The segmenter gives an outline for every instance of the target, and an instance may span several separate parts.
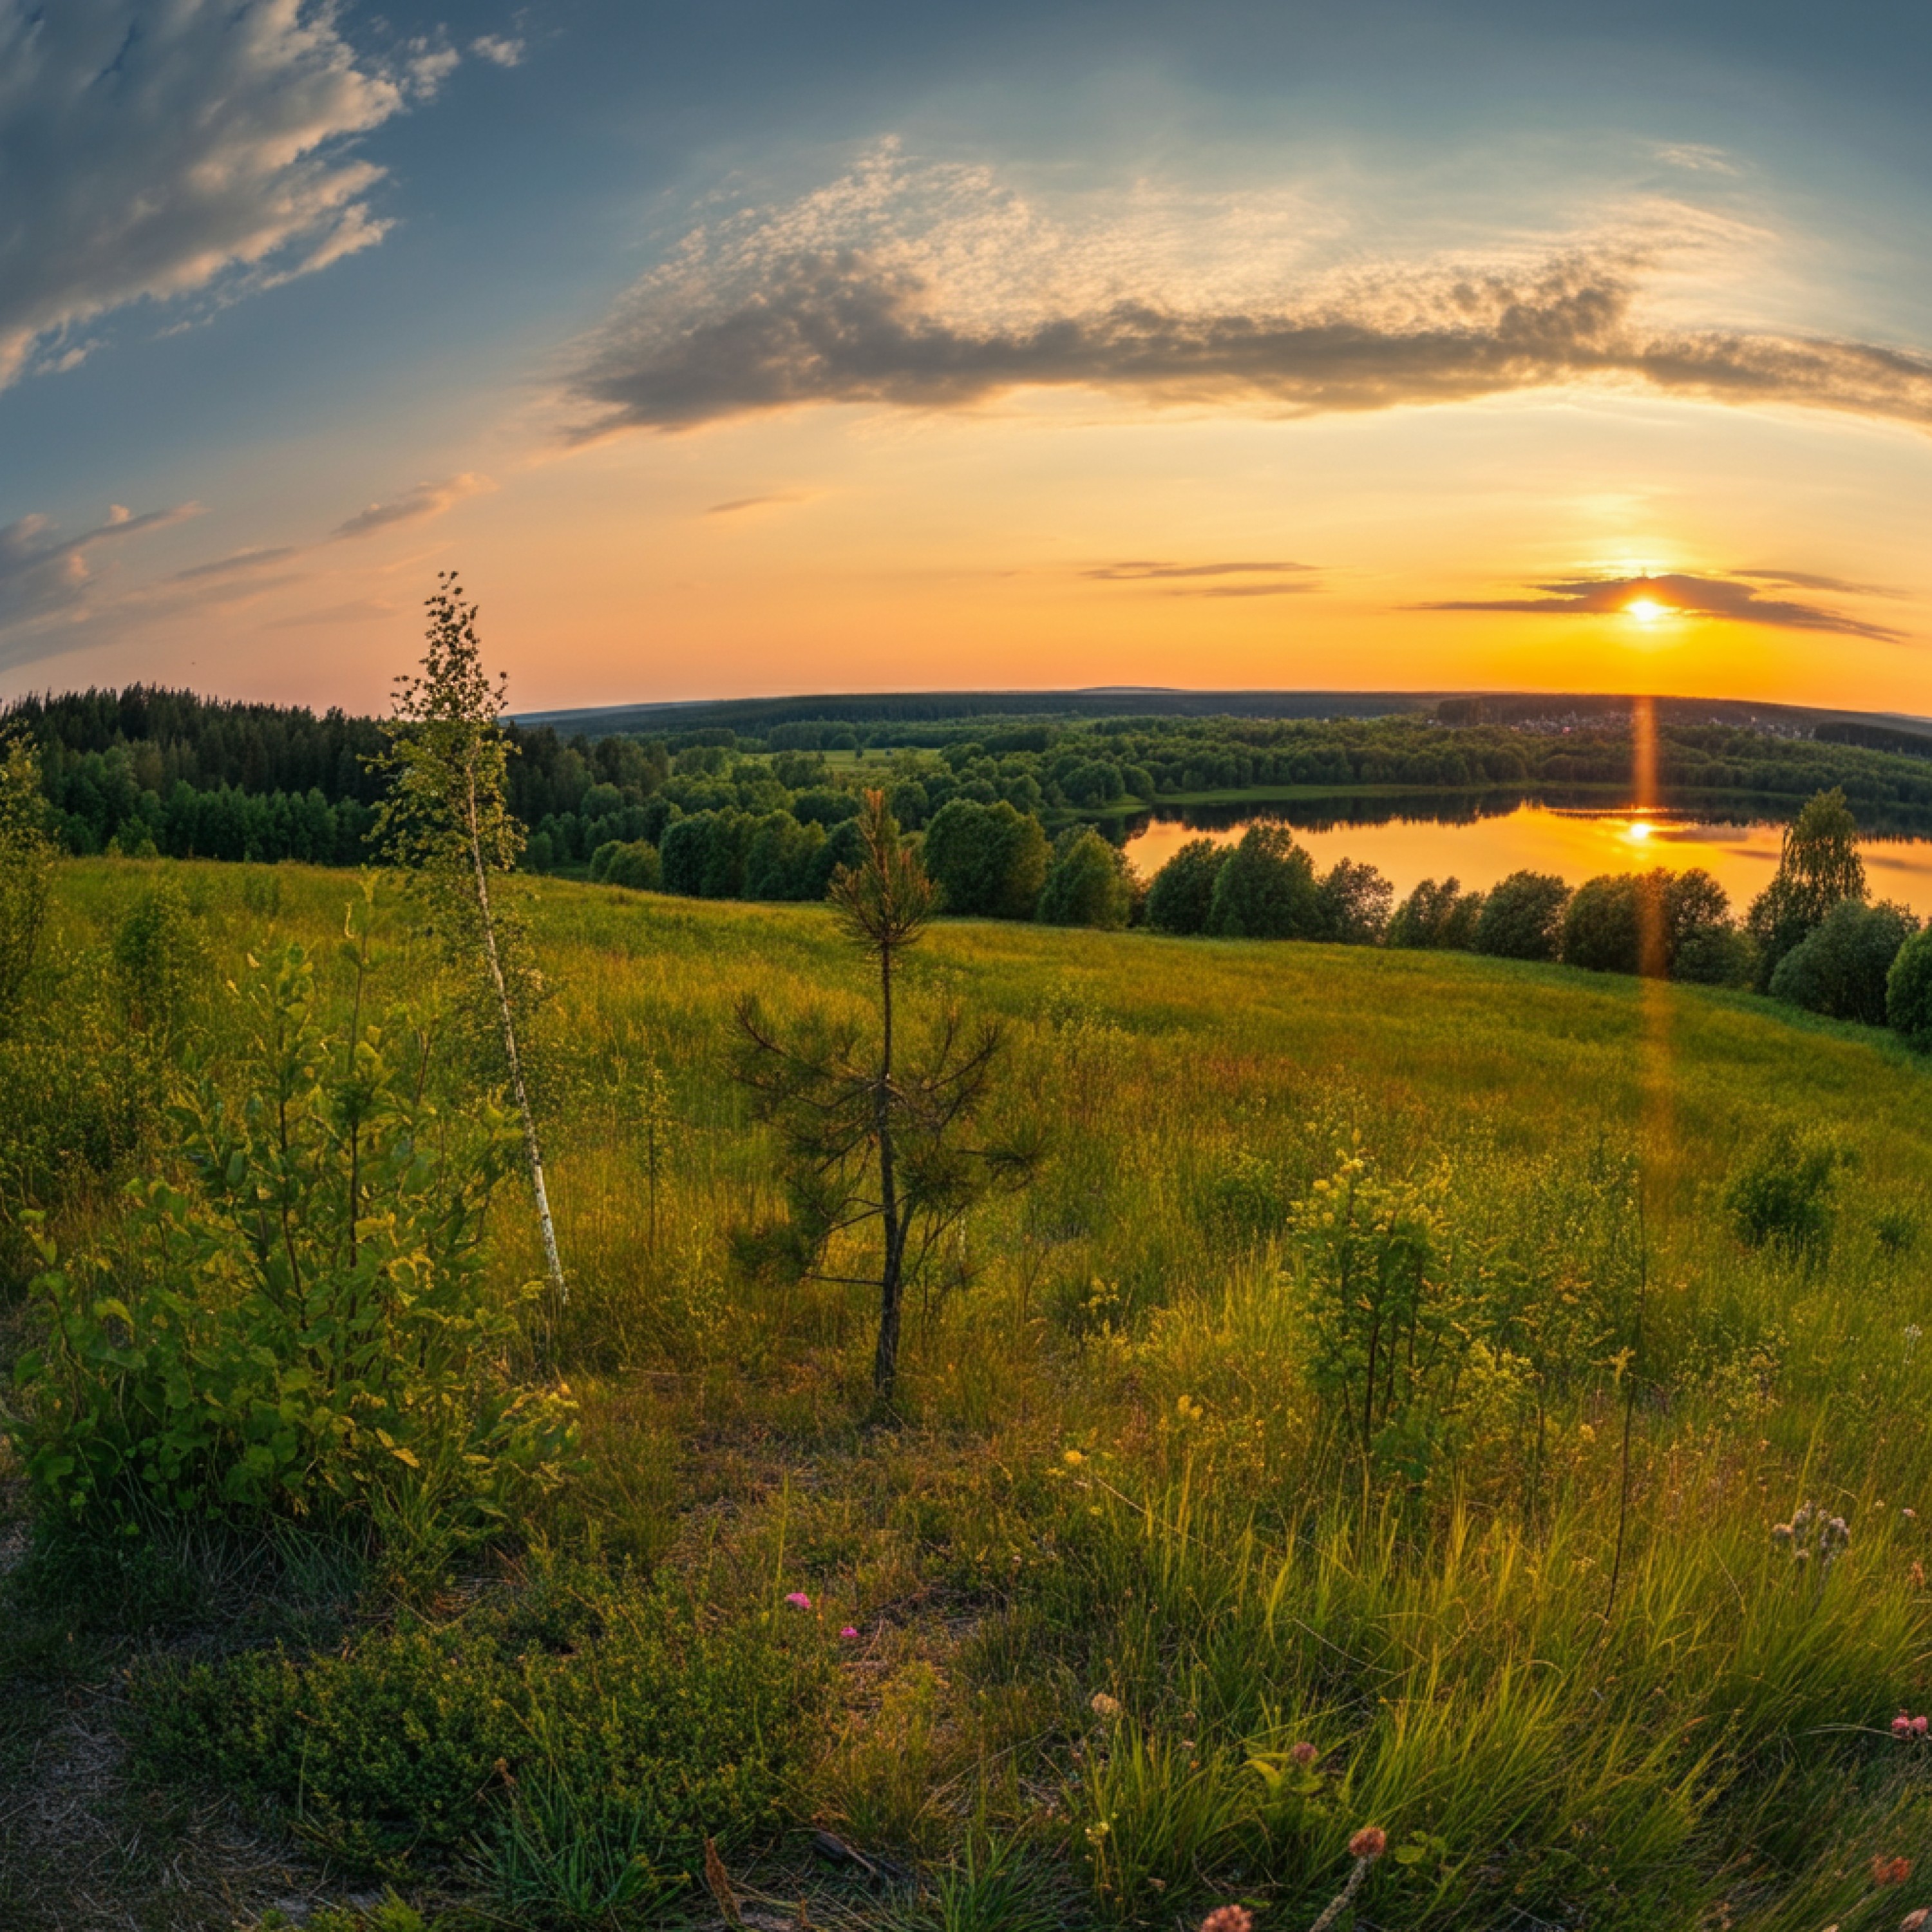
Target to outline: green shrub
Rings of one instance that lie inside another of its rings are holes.
[[[1564,910],[1570,896],[1568,886],[1561,878],[1522,869],[1502,880],[1484,898],[1474,934],[1474,950],[1493,956],[1547,962],[1556,958]]]
[[[1153,930],[1180,935],[1198,934],[1205,929],[1216,878],[1232,848],[1204,837],[1184,843],[1155,874],[1148,890],[1145,908],[1147,923]]]
[[[506,1374],[515,1312],[484,1295],[480,1239],[484,1210],[519,1145],[509,1124],[492,1112],[473,1128],[440,1118],[377,1025],[351,1042],[328,1040],[314,1022],[313,968],[296,946],[250,990],[260,1090],[238,1115],[205,1084],[192,1105],[172,1110],[193,1191],[156,1179],[137,1187],[118,1246],[62,1269],[51,1253],[34,1287],[43,1339],[15,1365],[21,1412],[6,1426],[22,1452],[37,1511],[45,1519],[131,1529],[160,1517],[258,1523],[279,1516],[372,1527],[386,1544],[424,1556],[490,1533],[517,1496],[553,1481],[568,1436],[566,1405],[517,1388]]]
[[[1295,845],[1291,832],[1284,826],[1262,823],[1251,826],[1217,871],[1204,931],[1212,937],[1258,939],[1315,938],[1322,936],[1322,910],[1312,861],[1307,852]]]
[[[1040,891],[1035,916],[1043,923],[1118,930],[1127,926],[1134,908],[1135,879],[1124,855],[1089,826],[1063,839]]]
[[[172,876],[164,874],[144,891],[122,920],[114,939],[113,959],[130,1025],[159,1043],[172,1036],[199,976],[204,950],[185,900]]]
[[[1886,1022],[1888,975],[1904,942],[1917,931],[1918,922],[1905,908],[1888,904],[1872,905],[1847,898],[1834,905],[1814,929],[1778,962],[1768,988],[1772,997],[1830,1017],[1882,1026]]]
[[[1738,1168],[1724,1197],[1736,1232],[1748,1246],[1775,1248],[1807,1257],[1820,1257],[1829,1247],[1834,1216],[1833,1198],[1836,1174],[1845,1156],[1839,1147],[1815,1135],[1801,1135],[1788,1124],[1780,1125],[1765,1136]]]
[[[1473,944],[1484,904],[1483,894],[1461,892],[1459,880],[1452,876],[1438,884],[1432,880],[1423,880],[1395,911],[1388,924],[1384,942],[1392,948],[1468,950]]]
[[[611,841],[598,848],[592,860],[592,878],[611,885],[639,890],[656,891],[662,886],[662,868],[658,848],[644,839],[626,842]]]
[[[1004,800],[986,804],[957,796],[942,806],[926,827],[920,857],[928,875],[939,889],[944,910],[958,915],[1024,919],[1033,917],[1052,856],[1039,820]]]
[[[582,1917],[667,1896],[689,1883],[708,1835],[726,1848],[770,1840],[796,1814],[800,1776],[817,1745],[831,1676],[827,1646],[812,1615],[788,1606],[718,1623],[665,1591],[640,1592],[587,1570],[541,1574],[527,1590],[488,1600],[458,1621],[439,1625],[412,1620],[361,1636],[338,1652],[303,1658],[260,1651],[216,1664],[157,1666],[136,1679],[143,1768],[156,1778],[220,1785],[275,1822],[288,1822],[356,1868],[398,1875],[413,1862],[478,1851],[496,1891],[514,1911]]]
[[[1894,960],[1887,978],[1886,1014],[1887,1024],[1919,1051],[1932,1052],[1932,928],[1906,939]]]
[[[1317,892],[1320,938],[1339,944],[1374,945],[1382,938],[1389,922],[1394,888],[1373,865],[1342,859],[1340,860],[1322,879]]]

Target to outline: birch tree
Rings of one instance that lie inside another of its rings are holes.
[[[540,1141],[530,1101],[519,1022],[530,1013],[537,982],[520,921],[493,897],[492,881],[514,868],[526,835],[507,804],[507,762],[514,749],[500,723],[507,701],[507,674],[491,680],[483,664],[474,604],[466,603],[455,572],[440,573],[436,591],[425,602],[429,619],[420,671],[398,678],[393,715],[386,724],[389,742],[376,764],[391,779],[374,830],[379,848],[430,908],[435,928],[454,965],[480,989],[488,1029],[499,1037],[504,1072],[518,1114],[553,1308],[560,1307],[568,1294],[546,1188]]]

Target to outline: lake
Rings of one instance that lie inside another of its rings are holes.
[[[1465,887],[1485,889],[1519,868],[1556,874],[1574,885],[1594,875],[1664,866],[1678,870],[1702,866],[1719,880],[1739,914],[1772,879],[1779,858],[1783,827],[1773,806],[1729,812],[1722,809],[1570,807],[1516,799],[1495,802],[1448,802],[1351,799],[1299,802],[1269,808],[1178,808],[1133,820],[1125,851],[1149,878],[1185,842],[1202,836],[1230,842],[1257,820],[1285,823],[1323,869],[1342,856],[1376,865],[1404,896],[1423,879],[1455,875]],[[1923,917],[1932,918],[1932,838],[1886,832],[1860,841],[1871,897],[1901,902]]]

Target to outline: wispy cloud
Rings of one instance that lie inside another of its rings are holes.
[[[101,548],[194,515],[199,506],[190,503],[136,514],[119,506],[112,506],[105,522],[70,538],[59,538],[46,518],[32,514],[0,529],[0,627],[10,627],[46,618],[76,616],[83,612],[98,584],[90,554]]]
[[[1646,614],[1676,614],[1716,617],[1751,625],[1828,633],[1888,642],[1900,641],[1906,634],[1822,606],[1763,596],[1751,583],[1724,578],[1669,573],[1610,578],[1568,578],[1530,586],[1539,595],[1499,599],[1438,601],[1414,606],[1418,609],[1559,615],[1626,615],[1635,607],[1652,607]],[[1808,581],[1801,576],[1754,572],[1740,574],[1798,586]]]
[[[708,517],[728,516],[754,509],[800,503],[809,500],[811,492],[785,491],[751,496],[730,500],[708,506],[703,514]]]
[[[234,577],[275,566],[302,554],[304,546],[287,545],[249,549],[172,573],[169,581],[183,584]]]
[[[382,620],[394,616],[406,608],[404,604],[375,598],[361,598],[293,614],[274,620],[268,628],[277,629],[289,629]]]
[[[1112,227],[1064,228],[981,170],[914,168],[886,151],[834,186],[786,207],[752,210],[694,230],[663,267],[644,279],[584,346],[568,386],[586,439],[627,428],[681,429],[758,411],[838,403],[956,410],[1024,388],[1084,387],[1147,401],[1280,413],[1370,411],[1584,385],[1750,406],[1797,405],[1924,425],[1932,423],[1932,359],[1908,346],[1712,323],[1690,327],[1654,312],[1666,280],[1681,310],[1686,260],[1765,242],[1688,206],[1651,206],[1628,220],[1462,259],[1388,260],[1342,273],[1319,273],[1298,254],[1292,231],[1257,238],[1228,212],[1205,224],[1193,250],[1138,246],[1131,213]]]
[[[1900,598],[1908,594],[1898,589],[1853,581],[1812,573],[1772,570],[1742,570],[1732,573],[1736,578],[1786,587],[1812,590],[1842,595]]]
[[[176,0],[162,6],[115,0],[42,8],[0,0],[0,182],[8,184],[8,214],[0,223],[0,388],[32,365],[37,346],[49,371],[70,367],[92,346],[64,339],[90,319],[144,298],[165,302],[197,294],[219,301],[320,268],[380,240],[389,226],[371,201],[384,171],[346,152],[346,145],[433,92],[457,57],[443,46],[412,41],[387,62],[361,56],[339,32],[338,10],[286,0]]]
[[[470,51],[481,58],[506,69],[514,68],[522,62],[526,46],[523,39],[500,35],[486,35],[475,38],[470,44]]]
[[[466,472],[440,482],[422,484],[394,499],[374,502],[339,525],[332,534],[334,540],[353,539],[400,524],[436,518],[468,496],[489,492],[496,487],[488,477]]]
[[[1238,575],[1284,574],[1302,575],[1313,573],[1315,566],[1291,561],[1235,562],[1185,564],[1144,560],[1128,560],[1088,568],[1082,574],[1090,578],[1104,580],[1138,581],[1163,579],[1208,578]]]

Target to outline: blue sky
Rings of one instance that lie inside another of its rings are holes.
[[[420,598],[439,568],[459,567],[484,602],[486,634],[529,706],[742,691],[977,684],[1644,685],[1932,711],[1932,583],[1917,536],[1932,505],[1929,14],[1880,7],[1173,6],[357,8],[0,2],[0,692],[138,679],[370,706],[413,651]]]

